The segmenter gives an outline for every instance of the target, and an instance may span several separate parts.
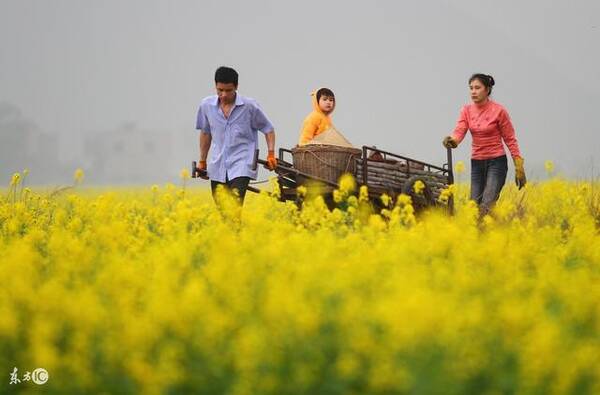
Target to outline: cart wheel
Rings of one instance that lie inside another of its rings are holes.
[[[407,180],[402,189],[402,193],[411,196],[413,206],[416,212],[418,212],[430,206],[433,206],[435,201],[433,197],[432,191],[427,182],[423,177],[419,176],[412,176]],[[417,181],[421,181],[424,185],[423,189],[420,193],[416,193],[415,189],[415,185]]]

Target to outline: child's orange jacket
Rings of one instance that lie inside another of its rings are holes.
[[[304,145],[314,138],[316,136],[322,133],[332,127],[331,113],[327,116],[319,107],[316,94],[318,89],[311,93],[311,95],[313,110],[304,120],[299,141],[299,145]]]

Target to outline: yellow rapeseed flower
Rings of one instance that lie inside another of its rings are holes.
[[[405,194],[402,194],[398,196],[396,204],[399,206],[411,205],[412,204],[412,200],[410,196]]]
[[[339,181],[340,191],[347,194],[353,192],[356,188],[356,183],[354,178],[351,174],[347,173],[341,176]]]
[[[425,189],[425,184],[420,180],[418,180],[414,183],[413,188],[414,192],[418,195],[420,195],[422,194],[424,189]]]
[[[410,196],[398,195],[395,206],[374,213],[365,187],[356,196],[338,192],[348,205],[330,211],[322,196],[305,201],[300,208],[293,202],[281,203],[268,194],[248,194],[243,208],[231,193],[219,189],[220,206],[215,205],[209,188],[185,191],[170,185],[158,197],[158,185],[128,190],[106,187],[102,193],[76,190],[56,196],[27,191],[20,201],[0,193],[0,277],[4,279],[0,301],[0,338],[4,348],[19,350],[10,365],[19,367],[19,379],[28,368],[45,367],[56,393],[150,393],[187,392],[199,383],[214,383],[232,393],[286,393],[292,383],[297,392],[310,393],[323,386],[321,371],[327,371],[330,382],[341,383],[340,392],[369,393],[416,393],[422,390],[423,361],[435,361],[437,378],[427,384],[431,393],[457,392],[473,387],[473,378],[484,377],[493,383],[503,382],[505,392],[600,394],[600,380],[595,373],[600,347],[595,340],[600,293],[597,277],[600,254],[600,210],[593,210],[597,184],[552,179],[531,184],[525,198],[508,186],[489,215],[480,218],[477,203],[468,199],[466,189],[451,185],[439,194],[447,199],[456,194],[454,215],[435,209],[416,216]],[[189,361],[200,361],[211,369],[188,369]],[[52,379],[60,371],[69,372],[68,382]],[[339,351],[332,362],[331,349]]]
[[[269,183],[271,187],[271,196],[278,199],[281,197],[281,189],[279,183],[278,178],[274,176],[273,176],[269,178]],[[305,191],[306,193],[306,188]]]
[[[306,196],[307,192],[307,188],[304,186],[302,185],[297,187],[297,192],[299,196],[299,197],[304,198]]]
[[[546,172],[550,177],[554,171],[555,167],[553,161],[549,160],[546,160],[544,163],[544,167]]]
[[[386,195],[385,193],[380,196],[380,200],[382,203],[384,207],[389,207],[392,201],[391,197],[387,194]]]
[[[13,186],[17,186],[20,182],[21,178],[21,174],[17,172],[18,173],[14,173],[11,179],[10,185]]]
[[[81,184],[84,178],[84,171],[80,168],[79,168],[75,170],[74,175],[74,180],[75,184]]]
[[[188,169],[187,168],[183,168],[180,172],[180,178],[185,181],[186,180],[190,178],[190,173]]]
[[[359,202],[367,202],[369,199],[368,189],[366,185],[362,185],[359,190]]]
[[[343,194],[337,189],[333,191],[333,198],[334,202],[339,204],[343,199]]]

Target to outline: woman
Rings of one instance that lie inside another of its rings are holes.
[[[515,181],[520,190],[526,183],[524,164],[515,135],[514,129],[507,111],[502,105],[493,101],[489,98],[495,82],[492,76],[483,74],[473,74],[469,80],[469,86],[471,97],[473,103],[463,107],[452,135],[445,137],[442,144],[448,148],[456,148],[464,138],[467,130],[471,130],[472,138],[471,171],[471,198],[478,204],[482,216],[487,214],[499,197],[500,192],[504,186],[508,169],[507,158],[504,150],[503,141],[509,149],[515,166]]]

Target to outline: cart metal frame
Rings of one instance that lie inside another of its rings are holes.
[[[363,185],[367,186],[370,200],[377,206],[380,196],[384,193],[391,197],[393,201],[402,193],[410,195],[418,209],[441,205],[438,200],[439,193],[431,191],[439,191],[454,183],[452,150],[447,147],[447,162],[439,166],[369,146],[363,146],[361,157],[356,160],[356,167],[357,171],[353,174],[359,187]],[[293,201],[301,203],[301,198],[297,191],[298,186],[303,185],[307,181],[322,184],[325,188],[325,195],[330,195],[332,190],[339,188],[338,184],[301,171],[295,168],[291,159],[286,158],[286,154],[291,157],[292,153],[290,149],[280,148],[278,152],[278,162],[275,170],[280,191],[280,201]],[[375,183],[373,174],[377,175],[376,171],[381,171],[382,164],[392,164],[398,169],[384,170],[407,181],[403,182],[385,184]],[[423,198],[422,194],[417,195],[414,191],[413,186],[416,180],[421,180],[426,186],[425,191],[429,191],[431,196]],[[453,214],[454,204],[452,195],[444,206]],[[255,158],[255,169],[257,164],[266,166],[268,161],[258,158],[258,149]],[[261,192],[260,188],[250,185],[247,190],[257,193]],[[376,154],[381,159],[373,159]]]

